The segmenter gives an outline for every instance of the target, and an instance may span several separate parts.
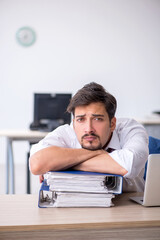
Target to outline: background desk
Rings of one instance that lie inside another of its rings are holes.
[[[42,208],[38,208],[38,195],[0,195],[0,239],[36,239],[52,239],[75,240],[88,239],[96,240],[107,239],[131,239],[160,239],[160,207],[150,207],[146,208],[129,200],[129,194],[124,194],[117,196],[114,200],[115,206],[110,208]]]
[[[14,175],[14,159],[12,147],[12,142],[15,141],[27,141],[31,144],[37,142],[46,136],[47,132],[34,131],[26,130],[0,130],[0,136],[2,136],[6,137],[7,141],[7,150],[6,169],[6,193],[13,193],[15,192]],[[147,117],[149,118],[140,119],[136,119],[138,122],[142,124],[146,128],[148,135],[152,136],[153,137],[160,138],[160,117]],[[27,173],[27,193],[30,193],[29,170]]]
[[[7,194],[11,192],[12,193],[16,192],[15,191],[14,170],[14,162],[13,147],[12,145],[13,141],[28,141],[30,144],[35,143],[39,141],[46,136],[47,133],[45,132],[36,131],[24,130],[0,130],[0,134],[1,138],[2,136],[6,138],[7,142],[7,147],[6,166],[6,192]],[[29,172],[28,171],[27,176],[27,193],[31,192],[30,191],[29,174]]]
[[[147,118],[147,117],[143,119],[135,119],[144,126],[148,134],[148,135],[153,137],[158,138],[160,139],[160,115],[156,116],[151,116]]]

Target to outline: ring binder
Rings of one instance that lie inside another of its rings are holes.
[[[41,207],[108,207],[113,206],[112,199],[117,194],[122,194],[122,187],[123,177],[120,175],[109,174],[89,172],[79,171],[69,171],[65,171],[49,172],[44,175],[45,180],[42,184],[39,194],[39,199],[38,206]]]

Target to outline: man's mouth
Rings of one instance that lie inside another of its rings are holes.
[[[82,138],[87,141],[92,141],[96,139],[96,137],[90,136]]]
[[[90,150],[94,150],[93,151],[95,150],[102,149],[102,146],[100,141],[100,137],[97,135],[93,133],[89,134],[85,134],[84,136],[82,136],[81,140],[81,144],[82,148]]]
[[[93,134],[87,135],[89,134],[85,134],[82,138],[83,141],[83,139],[90,142],[91,142],[100,137],[96,136],[98,135]]]

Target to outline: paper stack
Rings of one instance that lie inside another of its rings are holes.
[[[40,190],[39,199],[39,207],[108,207],[113,206],[112,200],[115,196],[115,194],[122,194],[122,183],[123,177],[119,175],[107,174],[90,172],[78,171],[59,171],[57,172],[49,172],[44,176],[45,178]]]

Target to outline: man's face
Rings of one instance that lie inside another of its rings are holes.
[[[115,128],[116,124],[116,118],[112,118],[111,123],[109,120],[108,114],[106,111],[104,104],[100,102],[96,103],[92,103],[86,106],[79,106],[75,108],[75,114],[73,122],[74,129],[77,136],[78,140],[83,148],[91,150],[95,150],[102,149],[105,144],[107,143],[110,138],[111,134]]]

